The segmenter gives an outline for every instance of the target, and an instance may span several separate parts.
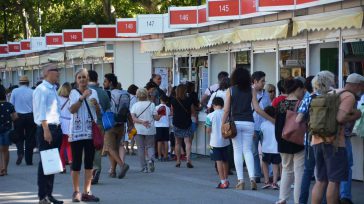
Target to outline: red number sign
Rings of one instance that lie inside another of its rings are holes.
[[[20,52],[21,51],[20,48],[20,43],[10,43],[12,44],[8,44],[9,53],[10,52]]]
[[[8,54],[8,45],[6,44],[2,44],[4,45],[0,45],[0,54]]]
[[[120,34],[136,34],[136,20],[131,20],[129,21],[118,21],[117,24],[117,33]]]
[[[189,10],[170,10],[170,25],[180,25],[193,24],[197,24],[197,14],[196,9],[193,9]]]
[[[82,42],[82,30],[64,30],[63,33],[64,41],[65,43]]]
[[[116,35],[116,27],[114,26],[104,26],[100,25],[98,28],[98,38],[117,38]]]
[[[21,41],[20,46],[21,44],[21,50],[31,50],[30,41],[29,40],[27,41]]]
[[[296,0],[296,4],[301,4],[313,2],[317,1],[319,0]]]
[[[97,30],[96,26],[94,27],[85,27],[81,28],[83,29],[83,38],[86,39],[93,39],[97,38]]]
[[[259,0],[259,6],[262,7],[281,6],[295,5],[294,4],[294,0]]]
[[[63,45],[63,36],[61,33],[59,34],[46,35],[46,45],[49,46],[59,46]]]
[[[257,1],[255,0],[241,0],[240,7],[241,5],[241,13],[242,15],[247,14],[249,14],[257,12]]]
[[[239,0],[221,0],[219,1],[209,1],[208,3],[208,7],[209,17],[228,16],[238,16],[239,14]]]

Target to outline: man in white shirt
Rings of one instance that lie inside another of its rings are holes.
[[[59,79],[59,73],[56,65],[48,64],[43,69],[44,80],[35,90],[33,94],[33,105],[34,121],[37,126],[36,136],[37,138],[39,151],[41,151],[60,147],[62,139],[62,133],[60,125],[61,104],[60,104],[56,90],[56,83]],[[38,195],[40,204],[62,204],[64,201],[58,201],[52,196],[54,179],[54,175],[44,175],[42,164],[40,160],[38,168]]]
[[[230,77],[229,76],[229,74],[227,72],[223,71],[218,74],[218,83],[212,85],[205,90],[204,94],[201,99],[201,104],[204,106],[206,106],[208,102],[211,95],[219,89],[219,85],[222,79]]]
[[[33,121],[33,105],[32,107],[33,90],[29,86],[29,81],[27,76],[21,76],[19,81],[20,87],[13,90],[10,99],[10,101],[14,106],[18,116],[18,118],[15,122],[15,130],[19,138],[19,139],[16,145],[17,147],[17,153],[18,157],[16,161],[16,165],[20,165],[24,156],[25,158],[26,165],[33,165],[33,150],[35,146],[35,136],[34,138],[35,125]],[[25,152],[24,149],[24,142],[25,144]]]
[[[262,134],[260,126],[265,119],[254,111],[253,113],[255,130],[254,132],[255,134],[253,138],[253,144],[254,166],[254,175],[256,178],[256,182],[260,184],[260,179],[262,175],[261,169],[261,165],[258,148],[259,144],[259,142],[262,143]],[[265,83],[265,78],[266,74],[261,71],[257,71],[252,74],[253,87],[257,92],[257,98],[260,108],[264,110],[266,107],[270,106],[271,103],[269,95],[264,89]]]

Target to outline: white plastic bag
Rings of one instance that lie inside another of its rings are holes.
[[[55,148],[47,150],[41,151],[40,150],[41,159],[44,175],[49,175],[59,173],[63,171],[63,169],[62,165],[58,148]]]

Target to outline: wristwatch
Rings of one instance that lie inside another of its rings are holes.
[[[80,103],[84,102],[82,101],[84,100],[79,98],[78,100]]]

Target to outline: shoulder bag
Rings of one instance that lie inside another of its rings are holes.
[[[96,150],[99,150],[103,148],[103,136],[97,124],[96,124],[92,114],[88,103],[87,100],[84,100],[85,103],[88,111],[88,113],[91,119],[92,123],[92,137],[94,146]],[[81,95],[83,94],[77,89],[76,89],[80,94]]]
[[[304,145],[304,136],[307,130],[307,126],[305,121],[298,123],[296,121],[297,114],[298,116],[297,110],[300,104],[300,101],[298,101],[293,111],[289,110],[286,111],[286,118],[284,126],[282,133],[282,139],[283,139],[289,142],[299,145]]]
[[[232,88],[234,87],[231,87],[230,90],[230,106],[229,117],[228,122],[224,123],[221,128],[222,134],[222,136],[226,139],[231,139],[237,136],[237,131],[235,123],[233,120],[232,115]]]

